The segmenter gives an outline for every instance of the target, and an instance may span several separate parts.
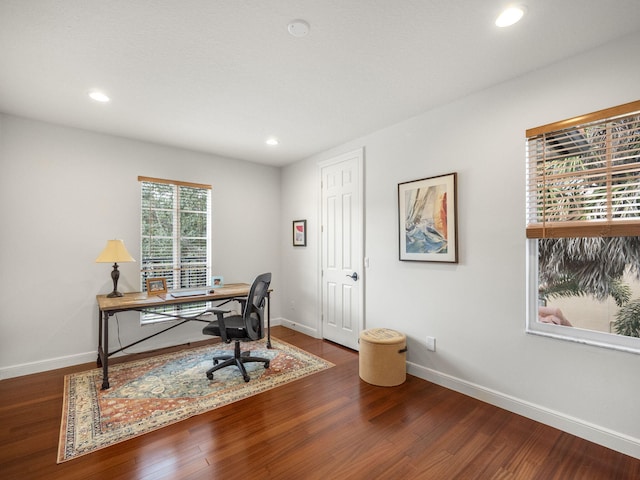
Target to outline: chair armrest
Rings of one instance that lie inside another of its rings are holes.
[[[244,314],[244,312],[248,303],[248,296],[243,296],[245,297],[233,297],[230,301],[235,301],[239,303],[240,305],[241,310],[241,314]]]
[[[226,328],[224,317],[224,313],[230,313],[232,310],[216,308],[206,309],[205,313],[213,313],[216,315],[221,338],[224,343],[229,343],[230,339],[227,337]]]

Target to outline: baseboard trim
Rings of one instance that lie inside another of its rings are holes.
[[[320,338],[318,331],[316,328],[309,327],[283,318],[280,319],[280,324],[285,327],[298,332],[305,334],[314,338]]]
[[[79,365],[85,363],[96,362],[97,358],[97,351],[88,352],[42,360],[4,367],[0,367],[0,380],[22,376],[62,368]],[[156,350],[178,346],[173,343],[158,344],[153,346],[152,350]],[[275,318],[271,320],[271,326],[281,325],[282,318]],[[135,354],[147,351],[143,347],[139,350],[135,349],[129,349],[127,353]],[[192,339],[193,343],[199,339]],[[125,354],[119,354],[114,356],[119,356]]]
[[[578,419],[524,400],[505,394],[459,378],[412,363],[407,361],[407,372],[415,376],[504,409],[550,426],[633,457],[640,459],[640,439]]]
[[[278,317],[274,318],[273,317],[270,321],[270,324],[273,328],[273,326],[277,326],[282,325],[282,318]]]
[[[22,376],[62,368],[68,367],[91,362],[95,363],[97,359],[97,355],[96,351],[88,352],[49,359],[4,367],[0,367],[0,380]]]

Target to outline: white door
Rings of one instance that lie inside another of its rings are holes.
[[[363,150],[359,149],[321,164],[321,215],[322,267],[321,271],[322,325],[322,337],[358,351],[359,334],[363,326],[363,212]]]

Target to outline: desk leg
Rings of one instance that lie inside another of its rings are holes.
[[[268,324],[267,329],[267,348],[270,349],[272,348],[271,342],[270,331],[270,294],[271,293],[267,292],[267,320]]]
[[[108,344],[109,314],[105,311],[103,314],[102,327],[103,327],[102,344],[99,353],[99,358],[101,355],[102,361],[103,375],[102,390],[108,389],[110,387],[108,377],[108,363],[109,361]]]
[[[98,368],[102,366],[102,347],[103,343],[102,336],[103,322],[102,317],[102,313],[100,309],[98,309],[98,333],[99,337],[98,340],[97,359],[96,363]]]

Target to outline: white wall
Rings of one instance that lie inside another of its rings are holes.
[[[95,264],[95,259],[110,238],[122,238],[134,258],[139,261],[140,215],[140,189],[138,175],[208,184],[212,184],[213,272],[224,276],[226,282],[251,282],[256,275],[265,271],[273,272],[273,288],[278,291],[280,283],[280,169],[141,142],[0,114],[0,217],[2,221],[2,247],[0,251],[0,378],[95,360],[97,343],[97,307],[95,295],[109,293],[113,286],[110,278],[111,264]],[[134,312],[119,314],[111,320],[110,350],[125,345],[159,328],[139,326],[139,315]],[[208,338],[200,334],[203,324],[195,323],[182,326],[131,349],[136,351]],[[140,291],[139,263],[120,264],[119,291]],[[274,293],[271,313],[274,318],[279,315],[280,301]]]
[[[288,320],[285,325],[312,336],[319,337],[317,322],[319,309],[318,296],[319,281],[318,276],[319,246],[320,235],[319,224],[319,207],[320,177],[316,173],[314,162],[299,162],[282,169],[282,222],[280,235],[283,239],[282,256],[283,273],[282,280],[282,317]],[[293,247],[292,242],[292,221],[301,219],[307,219],[307,247]]]
[[[640,49],[640,34],[618,42],[497,86],[335,148],[286,168],[283,173],[283,234],[289,230],[292,217],[308,218],[310,232],[318,232],[319,162],[364,145],[365,151],[366,256],[370,258],[370,268],[365,271],[366,297],[366,328],[385,326],[407,333],[410,372],[640,458],[639,355],[630,354],[525,334],[525,324],[525,133],[525,129],[640,99],[640,63],[635,60]],[[397,183],[447,173],[458,172],[459,264],[398,262],[397,220]],[[308,248],[299,252],[283,243],[283,261],[283,322],[318,334],[318,239],[312,234]],[[436,336],[437,352],[426,351],[425,336]],[[313,303],[302,309],[290,310],[290,304]]]

